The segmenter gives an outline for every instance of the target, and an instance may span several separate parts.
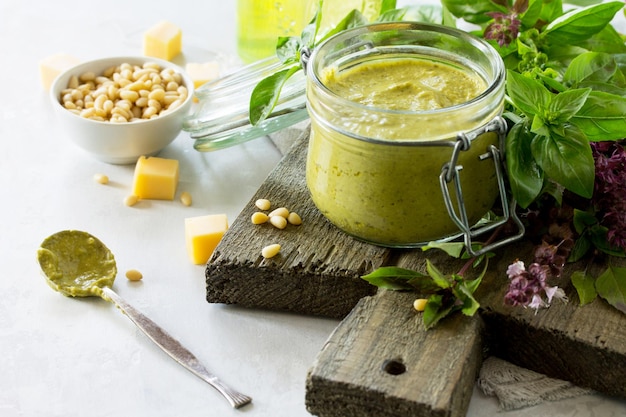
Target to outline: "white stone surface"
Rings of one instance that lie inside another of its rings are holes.
[[[160,156],[181,160],[180,190],[188,190],[194,198],[193,207],[185,207],[177,201],[145,201],[129,209],[122,201],[130,192],[133,167],[109,165],[96,161],[71,144],[57,124],[38,78],[38,60],[53,54],[68,53],[83,60],[107,56],[140,53],[142,31],[164,18],[183,27],[184,59],[198,61],[235,55],[235,0],[220,0],[161,2],[112,0],[98,4],[75,0],[35,1],[0,0],[0,75],[2,95],[0,101],[0,317],[0,415],[4,417],[31,417],[124,416],[143,417],[196,416],[305,417],[304,388],[306,372],[337,321],[208,304],[204,297],[204,267],[190,264],[184,247],[183,218],[196,215],[225,212],[232,222],[281,156],[265,138],[217,153],[203,154],[194,151],[188,134],[184,132]],[[98,299],[70,299],[53,292],[44,281],[36,261],[36,250],[43,238],[62,229],[82,229],[99,237],[115,253],[120,273],[114,287],[118,293],[176,337],[223,380],[254,398],[253,405],[234,411],[214,390],[174,362],[154,345],[112,305]],[[474,393],[469,416],[501,416],[608,417],[626,414],[626,402],[595,395],[503,414],[498,411],[496,400]],[[140,282],[128,282],[123,273],[128,269],[139,269],[145,278]],[[109,185],[97,184],[92,178],[97,172],[110,176]]]

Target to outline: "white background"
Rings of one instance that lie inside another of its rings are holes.
[[[204,299],[204,267],[189,263],[183,241],[183,218],[210,213],[226,213],[231,223],[281,156],[265,138],[217,153],[202,154],[192,150],[192,141],[184,131],[160,156],[179,159],[181,166],[180,190],[190,191],[194,199],[193,207],[183,207],[179,202],[147,201],[129,209],[121,202],[130,192],[133,167],[101,164],[72,145],[54,119],[47,96],[38,82],[38,61],[56,53],[68,53],[84,60],[115,55],[141,54],[141,33],[164,18],[184,28],[184,55],[178,61],[216,59],[231,63],[235,48],[235,0],[221,0],[161,2],[112,0],[98,4],[75,0],[36,2],[0,0],[0,141],[0,416],[92,416],[197,416],[304,417],[305,374],[338,321],[209,304]],[[176,337],[223,380],[254,398],[253,405],[235,411],[211,388],[170,359],[113,306],[99,299],[72,300],[53,292],[43,280],[36,259],[36,249],[46,236],[63,229],[83,229],[97,236],[114,251],[120,272],[114,289]],[[597,396],[588,396],[501,415],[513,417],[545,415],[558,416],[617,416],[626,414],[626,402]],[[470,417],[500,415],[496,401],[475,391],[469,410]],[[133,267],[143,272],[144,281],[130,284],[122,274]],[[110,176],[111,184],[102,187],[91,179],[97,172]]]

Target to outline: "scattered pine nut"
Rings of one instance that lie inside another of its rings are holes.
[[[133,281],[138,281],[142,279],[143,277],[142,273],[139,271],[135,269],[131,269],[131,270],[126,271],[125,275],[128,280]]]
[[[280,244],[272,244],[263,248],[261,252],[262,256],[267,259],[276,256],[279,252],[281,248]]]
[[[256,225],[265,223],[269,220],[269,216],[264,213],[260,212],[256,212],[252,214],[251,218],[251,222]]]
[[[290,212],[287,218],[288,223],[292,224],[293,225],[300,225],[302,224],[302,220],[300,216],[296,213],[294,212]]]
[[[287,218],[289,214],[289,210],[288,209],[284,207],[279,207],[281,208],[278,208],[269,213],[268,217],[278,216],[282,217],[286,219]]]
[[[131,194],[124,199],[124,203],[125,205],[130,207],[135,205],[139,200],[139,198],[135,195],[133,195]]]
[[[256,207],[260,209],[261,210],[269,210],[271,206],[271,204],[269,200],[265,199],[257,199],[255,203]]]
[[[287,221],[285,217],[279,216],[270,216],[269,218],[269,222],[274,226],[279,229],[284,229],[287,225]]]
[[[180,196],[180,200],[184,206],[191,206],[192,202],[192,198],[190,193],[186,191],[183,191]]]
[[[416,299],[413,304],[414,309],[417,311],[421,312],[425,310],[428,300],[423,298],[421,299]]]
[[[108,184],[109,180],[108,176],[107,176],[103,174],[95,174],[93,178],[94,178],[94,181],[100,184]]]

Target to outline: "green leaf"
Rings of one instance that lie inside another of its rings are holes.
[[[438,249],[442,250],[448,254],[448,255],[456,258],[460,258],[462,253],[465,248],[465,244],[462,242],[430,242],[426,245],[422,246],[422,251],[426,251],[432,249]]]
[[[582,235],[585,231],[585,230],[598,224],[598,220],[593,213],[576,209],[574,209],[573,224],[577,233]]]
[[[452,297],[444,303],[444,297],[439,294],[429,296],[423,315],[423,322],[426,329],[431,329],[442,319],[449,315],[452,311],[454,306]]]
[[[595,279],[590,275],[583,271],[575,271],[571,277],[571,281],[577,291],[580,301],[580,305],[585,305],[591,302],[596,299],[597,293],[595,287]]]
[[[251,94],[249,114],[250,121],[252,125],[256,125],[266,119],[271,113],[278,102],[282,88],[287,81],[293,74],[301,69],[299,65],[294,66],[277,72],[260,81],[255,87]]]
[[[410,21],[439,24],[445,23],[444,22],[443,8],[439,5],[418,5],[414,6],[407,6],[402,8],[391,10],[379,16],[377,20],[379,22]]]
[[[606,271],[597,278],[596,283],[596,289],[599,295],[607,301],[611,305],[626,314],[626,268],[621,267],[609,266]]]
[[[291,63],[297,63],[299,60],[299,53],[301,46],[300,38],[296,37],[279,37],[277,43],[276,50],[276,54],[282,63],[288,64]]]
[[[350,12],[332,29],[327,32],[317,43],[320,43],[334,35],[344,30],[365,25],[369,23],[367,19],[357,10],[355,9]]]
[[[585,103],[591,91],[588,87],[583,89],[571,89],[560,93],[554,96],[553,97],[548,106],[548,112],[555,116],[549,120],[550,124],[563,124],[566,122],[580,110]]]
[[[626,98],[613,94],[597,91],[592,91],[582,107],[574,117],[570,121],[578,127],[585,135],[589,141],[615,140],[620,139],[626,136]]]
[[[449,278],[448,278],[440,271],[436,267],[431,261],[427,259],[427,270],[428,274],[439,287],[443,289],[447,289],[451,286],[451,282]]]
[[[412,279],[426,277],[432,282],[428,276],[428,275],[411,270],[397,267],[380,267],[371,273],[360,277],[373,285],[390,290],[410,290],[416,288],[409,283]]]
[[[585,198],[592,198],[595,175],[595,165],[591,149],[587,139],[580,129],[575,126],[569,125],[564,128],[565,135],[562,136],[552,131],[550,136],[536,136],[531,143],[531,149],[534,159],[547,176],[571,191]]]
[[[527,10],[522,14],[521,18],[522,28],[531,28],[535,26],[540,18],[543,4],[543,0],[530,0]]]
[[[611,55],[605,53],[587,52],[574,58],[569,65],[564,75],[563,81],[572,85],[576,85],[585,81],[594,81],[607,82],[614,75],[617,68],[616,62]]]
[[[489,0],[477,0],[469,2],[465,0],[442,0],[441,3],[455,16],[468,22],[478,24],[484,23],[492,19],[492,18],[485,13],[496,11],[506,12],[506,8],[495,4]]]
[[[507,70],[507,83],[506,87],[507,93],[514,105],[528,117],[531,118],[536,114],[540,114],[547,105],[551,99],[551,93],[539,82],[514,71]]]
[[[530,146],[531,142],[535,135],[531,133],[525,128],[524,123],[518,122],[511,129],[507,136],[505,144],[505,153],[507,168],[512,194],[522,208],[528,207],[541,192],[543,184],[543,172],[537,164],[532,154]]]
[[[461,303],[461,312],[465,315],[469,316],[473,316],[478,309],[479,309],[480,305],[473,296],[472,293],[467,286],[463,283],[459,283],[456,287],[454,291],[456,297]]]
[[[592,248],[593,246],[590,240],[587,236],[587,234],[583,234],[576,240],[568,258],[568,262],[576,262],[583,258]]]
[[[625,6],[623,2],[613,1],[584,7],[565,14],[557,18],[547,25],[542,35],[547,40],[552,44],[575,44],[585,40],[604,29],[611,21],[617,12]]]

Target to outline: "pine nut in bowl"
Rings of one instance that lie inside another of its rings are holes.
[[[50,98],[64,133],[79,147],[99,160],[113,164],[133,164],[141,156],[153,156],[172,142],[182,130],[183,120],[189,111],[193,100],[193,82],[183,69],[171,62],[150,57],[126,56],[99,59],[82,63],[65,71],[56,78],[50,89]]]

